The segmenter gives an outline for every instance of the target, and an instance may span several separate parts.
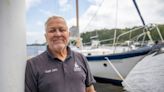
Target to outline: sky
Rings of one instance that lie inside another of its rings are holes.
[[[91,31],[95,29],[99,29],[106,28],[110,29],[115,28],[123,28],[137,26],[143,25],[139,17],[135,7],[132,1],[133,0],[79,0],[79,25],[80,33]],[[69,27],[75,26],[76,24],[76,6],[75,4],[76,0],[26,0],[26,15],[27,35],[27,44],[38,43],[44,43],[45,39],[44,35],[45,31],[44,24],[48,17],[55,15],[57,15],[61,16],[65,18],[67,22]],[[160,24],[164,24],[164,0],[136,0],[137,3],[143,17],[147,25],[151,23]]]

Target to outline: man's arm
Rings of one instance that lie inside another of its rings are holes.
[[[37,84],[34,72],[31,65],[29,61],[27,61],[25,75],[25,92],[37,92]]]
[[[90,86],[86,88],[86,92],[96,92],[93,85],[90,85]]]
[[[76,54],[80,56],[79,58],[81,58],[81,60],[82,60],[86,70],[86,78],[85,82],[86,88],[86,92],[96,92],[93,84],[96,83],[96,82],[90,70],[90,69],[87,58],[83,55],[81,54]]]

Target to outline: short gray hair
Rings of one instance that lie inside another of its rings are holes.
[[[45,27],[47,27],[48,22],[53,19],[58,19],[59,18],[64,20],[66,24],[67,26],[67,24],[64,18],[60,16],[52,16],[50,17],[49,17],[45,23]]]

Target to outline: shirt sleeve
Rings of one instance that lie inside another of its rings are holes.
[[[88,61],[85,56],[83,56],[84,62],[85,60],[85,64],[87,71],[85,83],[87,88],[88,87],[93,84],[96,83],[96,82],[92,74],[89,66]]]
[[[25,76],[25,92],[38,92],[37,89],[37,81],[36,74],[34,70],[30,61],[27,61],[26,65]]]

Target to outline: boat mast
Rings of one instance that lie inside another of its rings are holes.
[[[82,42],[80,37],[79,26],[79,9],[78,0],[76,0],[76,25],[78,33],[78,36],[76,42],[77,42],[76,45],[78,48],[82,48]]]
[[[142,23],[145,28],[145,31],[151,41],[153,42],[152,38],[150,34],[150,32],[148,28],[148,26],[147,28],[144,20],[142,16],[140,11],[136,2],[136,0],[133,0],[133,2],[138,13],[140,17]]]
[[[79,8],[78,1],[79,0],[76,0],[76,24],[78,31],[78,35],[79,33],[79,9],[78,6]]]
[[[145,22],[142,16],[137,4],[135,0],[133,0],[133,2],[138,13],[142,22],[143,26],[145,26]]]

